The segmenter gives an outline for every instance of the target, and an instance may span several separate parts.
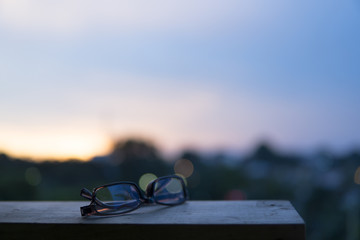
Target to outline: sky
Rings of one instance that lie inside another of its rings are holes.
[[[356,0],[305,0],[299,1],[277,0],[183,0],[123,1],[65,0],[61,1],[43,0],[0,0],[0,151],[16,156],[38,159],[54,158],[58,159],[77,158],[86,160],[93,156],[109,153],[113,139],[136,137],[150,140],[163,151],[175,151],[188,147],[206,150],[220,149],[242,151],[250,148],[260,141],[266,140],[283,149],[313,149],[324,146],[334,150],[345,150],[360,146],[360,66],[360,2]]]

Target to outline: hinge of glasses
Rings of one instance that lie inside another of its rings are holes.
[[[86,216],[91,215],[96,213],[95,206],[93,205],[87,205],[89,206],[84,206],[80,208],[81,212],[82,217],[83,216]]]

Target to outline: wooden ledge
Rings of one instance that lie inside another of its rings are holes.
[[[0,202],[0,239],[111,239],[154,239],[158,240],[165,239],[204,239],[208,240],[215,239],[272,239],[305,239],[305,225],[303,220],[288,201],[189,201],[179,206],[169,207],[158,205],[152,205],[144,206],[130,213],[123,215],[107,217],[93,216],[84,218],[80,216],[80,207],[88,204],[90,202],[22,202]]]

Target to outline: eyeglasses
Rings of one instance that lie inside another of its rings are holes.
[[[188,197],[187,190],[183,179],[176,175],[161,177],[149,183],[145,192],[145,196],[142,194],[138,185],[132,182],[118,182],[104,185],[96,188],[91,192],[85,188],[81,190],[80,195],[85,198],[92,202],[87,206],[84,206],[80,208],[82,216],[95,215],[93,214],[104,215],[111,215],[127,213],[138,208],[145,203],[156,203],[166,205],[176,205],[184,203]]]

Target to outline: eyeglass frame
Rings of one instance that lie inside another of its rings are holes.
[[[172,206],[183,204],[187,200],[189,199],[188,191],[183,178],[177,175],[170,175],[166,176],[160,177],[152,181],[147,185],[146,189],[143,194],[140,187],[134,182],[129,181],[125,181],[115,182],[107,184],[94,188],[92,192],[85,188],[81,189],[80,194],[83,197],[91,201],[89,205],[80,207],[80,211],[82,216],[98,215],[105,215],[107,216],[124,214],[135,210],[139,208],[144,204],[150,204],[155,203],[163,205]],[[96,197],[96,192],[100,189],[120,184],[125,184],[133,186],[136,190],[138,194],[140,202],[135,208],[125,211],[117,213],[102,213],[97,210],[95,206],[99,206],[105,208],[112,208],[112,207],[104,203]],[[183,201],[176,203],[170,203],[158,202],[154,196],[154,191],[156,182],[167,178],[175,178],[179,180],[181,184],[184,196]]]

